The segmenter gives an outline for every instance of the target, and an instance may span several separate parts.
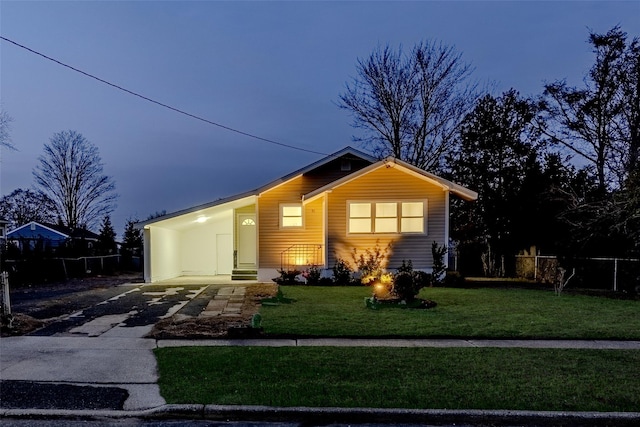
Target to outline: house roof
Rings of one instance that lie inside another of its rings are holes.
[[[193,219],[204,210],[232,203],[238,207],[249,203],[256,197],[268,190],[299,176],[310,172],[336,159],[347,156],[353,156],[359,160],[363,160],[372,164],[334,181],[303,196],[303,201],[307,201],[374,170],[391,165],[395,165],[420,178],[433,183],[468,201],[476,200],[478,196],[476,192],[390,156],[383,160],[379,160],[363,152],[348,146],[343,149],[260,187],[253,190],[192,207],[137,223],[136,227],[141,228],[145,226],[169,220],[185,215],[192,214]]]
[[[199,205],[144,221],[138,222],[135,226],[142,228],[147,225],[163,221],[187,214],[199,212],[203,210],[236,201],[259,195],[264,192],[296,177],[302,175],[320,167],[336,159],[346,156],[353,156],[358,159],[367,161],[373,163],[378,160],[373,157],[352,147],[348,146],[342,149],[306,166],[268,183],[251,191],[241,193],[231,196],[223,198],[204,204]]]
[[[390,156],[373,164],[315,190],[303,196],[303,201],[308,202],[325,193],[333,189],[341,186],[373,171],[383,167],[398,167],[422,179],[433,183],[468,201],[476,200],[478,196],[477,192],[471,190],[419,168],[401,160],[391,157]]]
[[[33,221],[32,221],[8,232],[6,237],[10,238],[10,235],[34,224],[57,234],[64,238],[84,239],[93,240],[98,240],[99,236],[91,231],[81,228],[70,228],[62,225]]]

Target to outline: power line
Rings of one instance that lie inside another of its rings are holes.
[[[69,65],[7,38],[3,36],[0,36],[1,39],[14,45],[53,62],[107,85],[157,105],[189,117],[206,123],[226,130],[232,132],[261,141],[287,148],[300,151],[327,156],[328,154],[276,141],[271,139],[265,138],[227,126],[215,122],[180,109],[158,101],[108,81]]]

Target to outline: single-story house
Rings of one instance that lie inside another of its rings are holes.
[[[138,223],[144,231],[144,278],[147,283],[188,275],[231,275],[232,279],[256,279],[266,282],[278,276],[280,269],[304,269],[311,265],[331,269],[338,258],[350,261],[350,255],[354,248],[362,251],[392,244],[388,267],[398,267],[403,260],[411,260],[414,268],[429,271],[433,265],[431,246],[434,241],[441,245],[447,244],[449,236],[449,194],[471,201],[477,198],[478,193],[394,158],[379,160],[351,147],[346,148],[254,190]]]
[[[28,245],[30,250],[54,250],[65,245],[70,241],[82,241],[84,246],[88,249],[92,248],[98,240],[99,236],[92,232],[83,228],[70,228],[66,226],[34,221],[32,221],[6,233],[8,245],[13,245],[23,253]]]

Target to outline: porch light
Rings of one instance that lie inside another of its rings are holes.
[[[205,216],[199,216],[196,220],[197,223],[202,223],[206,222],[208,218]]]

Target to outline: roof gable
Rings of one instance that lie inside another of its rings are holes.
[[[100,237],[91,231],[81,228],[76,228],[72,229],[62,225],[33,221],[28,223],[8,232],[6,237],[11,238],[17,235],[21,236],[32,235],[37,235],[44,232],[60,236],[61,239],[71,238],[80,239],[96,240]],[[33,223],[35,230],[30,230]]]
[[[468,201],[476,200],[478,196],[476,192],[454,183],[429,172],[423,170],[398,159],[392,157],[388,157],[356,172],[336,181],[308,193],[303,196],[303,201],[307,203],[315,199],[323,194],[348,183],[376,170],[383,168],[396,167],[406,173],[412,174],[420,179],[430,182],[439,186],[444,190],[448,191]]]
[[[69,234],[65,233],[57,228],[61,228],[60,227],[49,224],[40,223],[35,221],[32,221],[8,232],[7,234],[7,238],[18,237],[23,237],[29,235],[37,235],[46,232],[46,233],[56,235],[63,239],[70,237]],[[32,231],[32,224],[34,229]]]

